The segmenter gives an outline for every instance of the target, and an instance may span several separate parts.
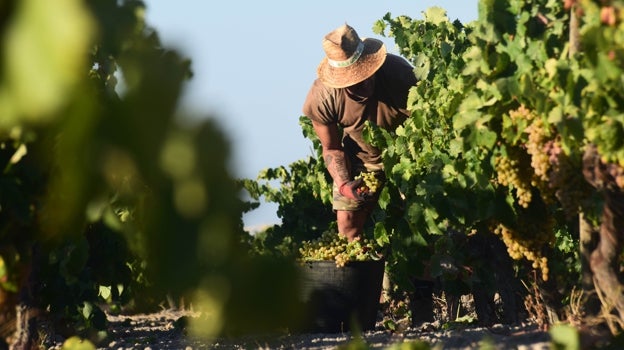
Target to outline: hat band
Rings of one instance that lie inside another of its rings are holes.
[[[348,59],[340,61],[333,60],[328,58],[327,60],[329,65],[336,68],[342,68],[347,67],[355,63],[360,57],[364,49],[364,42],[360,41],[355,51]]]

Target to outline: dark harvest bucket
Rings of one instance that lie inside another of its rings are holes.
[[[384,261],[360,261],[347,263],[344,267],[337,267],[335,261],[314,261],[305,263],[301,266],[302,278],[301,299],[305,306],[306,314],[305,331],[327,333],[337,333],[351,330],[354,321],[358,330],[369,330],[375,328],[384,272]]]

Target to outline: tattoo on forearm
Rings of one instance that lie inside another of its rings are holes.
[[[346,161],[344,156],[340,157],[334,158],[334,163],[338,174],[340,179],[348,180],[349,176]]]
[[[345,156],[342,152],[331,154],[325,154],[324,158],[327,168],[330,174],[333,178],[335,182],[340,183],[344,182],[349,181],[349,174],[348,167]]]

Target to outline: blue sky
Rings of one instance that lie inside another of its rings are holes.
[[[148,24],[157,30],[162,41],[169,47],[177,49],[192,60],[193,78],[187,86],[181,108],[189,110],[193,115],[215,117],[232,143],[231,169],[234,176],[254,179],[262,169],[289,164],[312,154],[311,144],[302,135],[298,122],[303,101],[316,73],[316,67],[324,55],[321,44],[324,35],[346,22],[356,29],[361,37],[377,37],[385,42],[389,52],[396,52],[396,46],[391,38],[379,37],[372,32],[373,23],[389,12],[392,16],[406,15],[415,19],[423,19],[422,14],[428,7],[437,6],[446,10],[449,18],[467,23],[477,19],[478,0],[376,0],[254,1],[144,0],[147,7],[146,15]],[[244,216],[245,224],[249,227],[278,223],[275,205],[265,203],[258,209]]]

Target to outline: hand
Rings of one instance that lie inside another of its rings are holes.
[[[346,182],[339,186],[339,190],[340,194],[346,197],[354,200],[361,201],[365,200],[366,193],[361,191],[361,187],[363,186],[363,179],[357,179],[352,181]]]

